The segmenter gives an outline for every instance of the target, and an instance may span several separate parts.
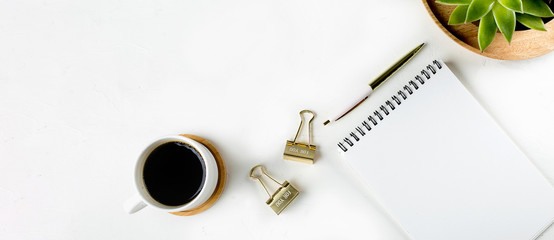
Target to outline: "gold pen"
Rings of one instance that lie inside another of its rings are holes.
[[[369,83],[369,88],[364,90],[363,94],[353,102],[347,108],[335,115],[331,118],[323,123],[325,125],[329,124],[329,123],[337,121],[346,115],[368,98],[371,93],[380,86],[391,76],[404,66],[408,62],[418,53],[425,44],[424,42],[418,46],[408,53],[376,78]]]

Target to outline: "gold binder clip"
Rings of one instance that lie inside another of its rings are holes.
[[[291,184],[286,181],[282,183],[280,183],[266,173],[264,167],[261,165],[257,165],[251,169],[250,173],[250,177],[253,179],[258,180],[266,192],[270,197],[266,202],[274,211],[278,215],[296,198],[299,193],[300,192],[291,185]],[[277,191],[271,194],[264,184],[261,179],[260,180],[261,175],[254,175],[254,172],[258,167],[261,171],[261,173],[271,180],[281,186],[277,190]]]
[[[283,156],[284,159],[289,160],[296,161],[304,163],[313,164],[314,162],[315,154],[316,150],[316,146],[312,144],[312,122],[315,117],[315,113],[309,110],[302,110],[300,113],[301,118],[301,122],[295,137],[293,141],[287,141],[286,144]],[[302,143],[298,143],[297,140],[300,133],[304,124],[304,113],[310,113],[312,116],[308,122],[308,138],[309,142],[308,144]]]

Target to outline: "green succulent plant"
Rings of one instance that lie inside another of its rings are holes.
[[[457,25],[472,22],[479,20],[478,37],[478,41],[481,51],[484,51],[492,42],[498,29],[510,44],[516,25],[516,21],[529,28],[542,31],[546,31],[542,17],[554,17],[554,14],[548,4],[541,0],[435,0],[438,3],[456,6],[449,19],[448,25]]]

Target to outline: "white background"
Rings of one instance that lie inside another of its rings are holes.
[[[357,121],[432,59],[443,59],[476,98],[552,183],[554,179],[554,79],[552,73],[554,54],[523,61],[497,61],[474,54],[454,43],[435,26],[420,1],[406,0],[384,1],[262,1],[258,0],[230,1],[107,0],[83,1],[56,0],[0,1],[0,239],[302,239],[409,239],[342,160],[336,150],[336,143]],[[148,208],[131,216],[123,212],[122,203],[135,192],[131,176],[134,162],[143,148],[159,136],[180,133],[196,134],[213,142],[223,155],[228,168],[228,184],[220,199],[212,208],[196,216],[180,217]],[[429,43],[422,52],[368,101],[345,119],[323,128],[322,123],[333,112],[336,100],[348,98],[353,86],[359,89],[405,53],[421,42]],[[301,109],[310,109],[319,114],[314,121],[314,141],[318,148],[318,160],[314,166],[281,160],[285,141],[293,138],[300,120],[298,114]],[[262,162],[274,177],[292,182],[302,193],[281,215],[276,216],[265,203],[267,197],[259,184],[247,178],[250,168]],[[540,239],[554,239],[554,230],[550,230]]]

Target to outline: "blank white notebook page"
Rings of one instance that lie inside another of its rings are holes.
[[[414,240],[523,240],[534,239],[554,221],[554,190],[552,186],[475,100],[444,63],[438,61],[442,66],[440,70],[434,64],[435,74],[428,70],[430,80],[423,76],[424,84],[414,79],[418,89],[409,84],[413,93],[403,90],[407,96],[405,100],[399,93],[392,93],[401,103],[391,100],[394,110],[388,104],[383,104],[390,114],[380,110],[382,121],[371,110],[366,113],[376,119],[377,126],[366,118],[368,125],[350,126],[356,137],[346,134],[354,146],[341,141],[347,151],[339,150],[387,211]],[[363,136],[355,127],[363,129]]]

